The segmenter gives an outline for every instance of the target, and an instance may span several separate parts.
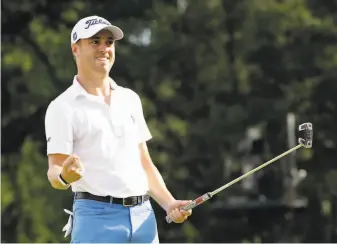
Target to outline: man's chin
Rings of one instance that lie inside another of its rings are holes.
[[[112,66],[107,64],[105,65],[103,65],[96,67],[96,71],[101,72],[108,72],[109,73],[111,69]]]

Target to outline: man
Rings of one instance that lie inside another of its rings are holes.
[[[71,49],[77,65],[77,74],[74,78],[73,83],[67,90],[50,103],[46,113],[45,122],[45,129],[47,141],[47,152],[49,165],[48,178],[52,186],[57,189],[67,189],[70,184],[74,193],[73,220],[70,224],[72,243],[85,242],[111,242],[139,242],[151,243],[158,242],[157,226],[155,216],[149,200],[149,195],[166,211],[168,216],[176,223],[182,223],[191,215],[191,211],[178,210],[191,202],[176,200],[167,189],[159,172],[153,163],[149,154],[146,142],[152,137],[144,118],[140,97],[132,90],[119,86],[108,76],[115,59],[115,41],[123,39],[123,33],[121,29],[110,24],[107,20],[97,16],[90,16],[79,21],[74,27],[71,34]]]

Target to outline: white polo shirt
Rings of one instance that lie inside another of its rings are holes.
[[[68,89],[51,102],[46,112],[45,123],[45,130],[47,142],[47,155],[57,153],[70,155],[74,153],[79,156],[84,166],[84,173],[81,179],[71,184],[73,192],[88,192],[92,194],[101,196],[126,197],[146,194],[148,190],[148,181],[140,159],[139,143],[146,141],[152,138],[144,117],[140,96],[130,89],[119,86],[111,79],[112,94],[111,99],[111,105],[107,105],[102,98],[88,93],[78,82],[75,75],[73,83]]]

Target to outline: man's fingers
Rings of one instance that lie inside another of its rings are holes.
[[[184,206],[189,204],[193,201],[189,200],[183,200],[179,203],[183,206]]]
[[[81,174],[81,176],[83,172],[83,168],[74,164],[73,164],[68,168],[68,172],[73,172],[77,174]]]
[[[64,161],[63,166],[64,167],[68,167],[72,164],[76,162],[78,159],[79,161],[79,157],[75,155],[71,155]]]
[[[181,200],[174,202],[170,207],[170,208],[167,213],[168,214],[167,216],[171,218],[173,222],[177,223],[181,223],[185,221],[192,213],[192,209],[187,210],[183,210],[182,208],[187,205],[191,204],[194,201],[190,200]]]
[[[75,172],[82,175],[84,171],[83,170],[82,168],[78,168],[74,170],[76,171]]]
[[[181,209],[185,206],[191,203],[193,201],[185,200],[180,200],[182,201],[177,202],[174,207],[175,208]]]
[[[187,216],[184,216],[179,209],[175,209],[173,215],[173,216],[175,220],[175,222],[180,223],[184,222],[187,218]]]
[[[70,165],[68,168],[68,172],[75,172],[77,169],[77,167],[73,165]]]
[[[181,214],[185,216],[190,216],[192,214],[192,210],[184,211],[186,210],[180,210]]]
[[[177,222],[182,216],[178,209],[174,209],[170,214],[171,215],[169,215],[171,219],[175,222]]]

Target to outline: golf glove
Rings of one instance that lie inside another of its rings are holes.
[[[66,237],[72,232],[73,222],[73,213],[70,211],[66,209],[64,209],[64,213],[65,211],[68,215],[69,214],[68,222],[66,224],[63,228],[62,231],[66,232],[65,233],[64,237]]]

